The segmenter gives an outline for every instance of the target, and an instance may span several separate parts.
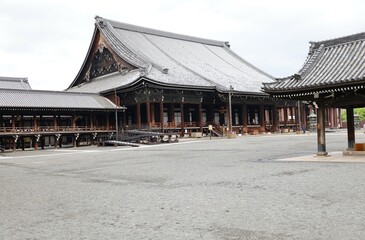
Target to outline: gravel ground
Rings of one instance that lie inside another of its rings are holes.
[[[124,147],[83,147],[79,148],[10,153],[5,157],[0,157],[0,239],[190,239],[329,239],[365,239],[365,163],[331,162],[277,161],[281,159],[316,153],[316,134],[290,135],[245,136],[234,139],[213,139],[183,140],[178,143],[143,146],[138,148]],[[341,132],[327,134],[327,147],[329,152],[345,150],[347,144],[347,135]],[[365,142],[365,134],[357,133],[357,141]]]

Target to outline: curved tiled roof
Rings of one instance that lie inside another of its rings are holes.
[[[365,32],[340,38],[318,42],[312,42],[307,60],[301,70],[296,74],[290,77],[282,79],[278,79],[276,83],[265,83],[264,88],[265,92],[281,92],[311,89],[322,87],[356,83],[357,82],[365,82]]]
[[[0,77],[0,89],[26,89],[30,90],[31,88],[27,78],[23,78],[5,77]]]
[[[39,108],[46,109],[44,108],[59,109],[81,109],[100,110],[115,109],[116,106],[108,99],[97,94],[76,93],[57,91],[26,90],[4,89],[0,89],[0,108],[18,108]]]
[[[227,47],[229,43],[222,41],[218,41],[194,37],[156,30],[141,27],[105,19],[100,17],[96,17],[96,26],[108,41],[108,43],[119,56],[130,64],[138,68],[140,72],[140,77],[131,71],[121,78],[128,78],[127,75],[134,75],[136,82],[139,78],[144,77],[158,83],[179,87],[185,86],[214,88],[220,91],[228,91],[231,84],[237,92],[257,93],[264,94],[261,92],[262,82],[271,82],[275,80],[269,75],[258,69],[244,60]],[[82,91],[86,89],[96,92],[100,92],[100,88],[96,86],[99,79],[94,79],[78,88],[74,87],[67,90],[76,91]],[[116,75],[110,75],[114,82],[117,82]],[[126,82],[120,81],[120,87],[124,87]],[[132,76],[128,82],[133,82]],[[106,76],[105,81],[108,81]]]
[[[143,69],[147,69],[149,67],[150,63],[143,58],[142,56],[135,52],[131,51],[128,42],[129,41],[121,41],[118,37],[114,29],[110,24],[110,23],[99,18],[96,18],[96,23],[99,28],[99,29],[103,34],[105,38],[109,41],[110,45],[113,49],[118,55],[123,57],[123,59],[133,66],[138,67]]]

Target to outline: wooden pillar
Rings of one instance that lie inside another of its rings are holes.
[[[137,125],[137,129],[141,129],[141,107],[139,102],[137,102],[136,109],[136,117]]]
[[[151,126],[154,127],[155,125],[155,120],[156,122],[155,117],[155,103],[153,102],[151,103],[150,104],[151,118]]]
[[[21,130],[24,130],[24,117],[25,116],[21,115],[20,122],[19,126],[23,129]],[[24,149],[23,148],[23,150],[24,150]]]
[[[37,131],[38,126],[37,119],[37,115],[34,115],[33,118],[33,130],[36,131]]]
[[[40,115],[40,122],[38,128],[43,129],[44,127],[48,128],[46,129],[49,130],[50,126],[45,126],[43,118],[43,115]]]
[[[174,103],[170,103],[172,104],[169,104],[169,109],[168,107],[169,114],[168,112],[169,116],[169,121],[170,121],[172,126],[175,127],[175,123],[174,110]]]
[[[12,131],[15,132],[16,130],[16,122],[15,117],[16,116],[12,115]]]
[[[94,128],[94,115],[91,113],[90,112],[89,117],[90,126],[89,126],[92,131]]]
[[[123,123],[122,128],[125,129],[126,128],[127,122],[127,117],[126,110],[123,110],[123,120],[122,125]]]
[[[302,103],[301,108],[301,119],[302,125],[307,126],[307,118],[306,114],[307,116],[306,109],[306,105],[303,105]],[[302,127],[301,125],[300,127]]]
[[[334,124],[333,122],[334,126],[333,126],[336,130],[338,127],[338,121],[337,108],[333,108],[333,112]]]
[[[329,127],[331,128],[335,127],[332,125],[334,125],[333,114],[333,108],[330,108],[328,109],[329,113],[328,119],[329,125]]]
[[[274,103],[273,108],[273,129],[274,133],[278,132],[279,128],[278,122],[279,124],[278,117],[278,112],[279,110],[276,103],[275,105]]]
[[[183,100],[180,104],[181,121],[181,136],[184,136],[185,132],[184,123],[184,104]]]
[[[288,111],[287,107],[285,107],[283,108],[284,114],[284,128],[286,128],[288,120]]]
[[[202,104],[201,101],[198,105],[199,117],[199,124],[200,132],[203,132],[203,119],[202,115],[203,117],[202,110]]]
[[[342,127],[342,119],[341,108],[338,108],[338,121],[340,122],[338,122],[340,126],[341,129]]]
[[[330,109],[332,110],[332,128],[337,128],[337,122],[336,113],[336,109],[334,108]]]
[[[58,131],[58,127],[57,116],[56,114],[53,115],[54,127],[54,131]]]
[[[150,105],[151,105],[149,100],[147,100],[146,105],[147,122],[148,129],[150,130],[151,128],[151,110]]]
[[[164,132],[164,114],[163,101],[160,101],[160,127],[162,132]]]
[[[347,124],[347,129],[348,145],[348,149],[352,149],[354,148],[355,140],[355,134],[354,117],[354,111],[352,106],[346,108]]]
[[[295,124],[295,130],[299,132],[301,128],[301,126],[299,126],[299,112],[298,107],[296,107],[294,108]]]
[[[72,127],[74,131],[76,128],[76,116],[74,113],[72,116]]]
[[[227,128],[227,135],[230,132],[232,132],[231,118],[230,105],[228,102],[225,106],[226,112],[225,117],[225,121]]]
[[[265,132],[265,114],[264,105],[262,104],[259,105],[260,121],[259,119],[260,123],[260,132]]]
[[[247,108],[247,104],[245,103],[243,103],[242,108],[242,133],[245,134],[248,132],[248,121]]]
[[[105,113],[106,125],[107,130],[111,129],[110,128],[109,113]]]
[[[319,104],[319,108],[317,110],[317,142],[318,148],[317,155],[320,156],[325,156],[328,154],[326,150],[325,128],[325,108],[324,104]]]

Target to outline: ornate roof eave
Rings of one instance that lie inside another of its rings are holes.
[[[141,77],[127,85],[124,85],[120,87],[113,89],[109,89],[99,93],[104,94],[110,93],[116,91],[120,91],[125,92],[129,91],[134,90],[141,87],[141,85],[150,84],[154,86],[161,87],[165,89],[172,90],[185,90],[194,91],[215,92],[226,94],[230,93],[229,89],[223,91],[215,86],[210,86],[212,87],[206,86],[185,85],[169,84],[165,84],[146,77]],[[269,97],[269,94],[262,92],[247,92],[235,91],[231,91],[232,94],[237,96],[252,96]]]
[[[142,86],[140,85],[151,84],[154,86],[162,87],[165,89],[171,89],[188,90],[192,90],[207,91],[207,92],[216,90],[216,87],[198,86],[187,85],[167,84],[162,83],[151,79],[146,77],[141,77],[128,84],[112,89],[108,89],[99,93],[103,95],[105,94],[116,91],[120,91],[125,92],[133,90]]]
[[[318,94],[328,93],[341,92],[354,91],[360,89],[365,89],[365,80],[360,81],[362,82],[348,83],[344,83],[333,85],[312,86],[312,87],[297,89],[274,89],[276,90],[270,89],[272,90],[265,89],[265,92],[276,98],[290,98],[312,96]]]

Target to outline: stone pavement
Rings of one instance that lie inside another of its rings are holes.
[[[298,162],[331,162],[352,163],[365,163],[365,155],[344,155],[343,152],[339,151],[334,151],[336,152],[329,152],[327,156],[318,156],[314,154],[301,156],[297,157],[293,157],[277,159],[276,161]]]
[[[147,239],[172,240],[185,239],[222,240],[323,239],[340,240],[365,239],[365,164],[354,162],[349,163],[337,162],[303,161],[305,156],[313,157],[317,147],[315,134],[297,135],[281,135],[246,136],[233,139],[185,139],[177,143],[142,146],[137,148],[127,147],[86,147],[40,151],[18,151],[0,159],[0,239],[122,239],[143,240]],[[347,144],[345,133],[332,133],[327,135],[329,159],[338,156]],[[365,135],[356,135],[359,141],[365,142]],[[297,159],[301,161],[282,161],[282,159]]]

